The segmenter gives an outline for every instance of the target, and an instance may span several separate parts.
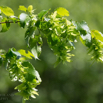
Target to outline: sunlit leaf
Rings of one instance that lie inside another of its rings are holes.
[[[19,17],[20,19],[20,26],[24,28],[27,23],[29,22],[30,18],[27,14],[23,13],[21,13]]]
[[[34,55],[35,59],[38,59],[38,52],[36,47],[33,47],[31,50],[32,54]]]
[[[76,28],[76,31],[77,29],[79,33],[80,31],[80,35],[81,37],[80,38],[81,42],[87,46],[89,46],[91,42],[92,38],[91,40],[91,33],[89,28],[86,22],[84,21],[80,22],[81,23],[77,22],[73,22],[73,24]]]
[[[29,42],[29,46],[33,55],[34,55],[35,59],[40,59],[38,58],[41,53],[41,52],[42,38],[41,39],[40,35],[35,35],[34,38],[30,38]]]
[[[13,16],[14,14],[13,10],[9,7],[0,6],[1,11],[7,16]]]
[[[0,55],[7,53],[6,52],[5,50],[1,49],[0,50]]]
[[[26,13],[27,8],[24,6],[20,5],[19,8],[19,10],[25,11]]]
[[[14,89],[18,89],[18,95],[23,96],[23,103],[27,100],[28,100],[31,95],[32,98],[36,98],[35,95],[38,95],[38,91],[37,93],[35,87],[41,83],[42,81],[38,72],[30,62],[28,62],[28,59],[30,59],[34,58],[39,60],[39,54],[40,56],[42,50],[41,47],[43,43],[42,41],[42,37],[47,40],[47,42],[51,50],[53,51],[57,58],[57,60],[55,64],[56,66],[61,62],[71,62],[71,57],[75,55],[70,52],[75,48],[75,44],[74,42],[78,40],[78,36],[79,37],[82,43],[87,47],[88,47],[88,53],[92,55],[92,59],[103,62],[103,35],[100,31],[94,30],[90,31],[89,27],[85,21],[80,22],[80,23],[75,21],[69,20],[62,16],[69,16],[69,11],[68,11],[64,8],[61,7],[56,10],[52,13],[48,12],[50,10],[43,10],[39,13],[37,15],[33,13],[33,6],[31,5],[26,8],[26,7],[21,5],[20,7],[19,5],[19,10],[25,11],[27,13],[22,13],[18,16],[20,17],[13,16],[14,14],[13,10],[11,8],[7,7],[0,7],[0,13],[2,16],[0,16],[1,23],[0,23],[2,27],[1,32],[3,32],[7,31],[10,27],[10,23],[18,23],[20,27],[27,29],[25,34],[25,38],[29,51],[26,52],[25,50],[21,49],[18,51],[12,47],[7,53],[2,50],[0,50],[0,65],[5,64],[6,69],[9,71],[9,75],[12,81],[17,81],[17,80],[22,83]],[[6,15],[8,18],[2,17]],[[3,15],[1,14],[5,14],[5,15]]]
[[[33,11],[33,6],[31,5],[28,6],[28,11],[31,12]]]
[[[69,16],[69,11],[68,11],[64,8],[61,7],[57,9],[57,13],[62,16]]]
[[[80,23],[76,21],[74,21],[72,22],[74,26],[75,26],[78,31],[80,31],[81,36],[82,35],[87,35],[85,34],[90,33],[90,30],[86,22],[84,21],[80,22]]]
[[[0,10],[0,16],[1,14],[1,8]]]
[[[32,95],[33,94],[39,95],[37,91],[36,93],[37,90],[33,88],[34,91],[32,91]]]
[[[42,81],[38,72],[38,71],[35,70],[35,75],[39,82],[41,82]]]
[[[91,33],[94,38],[95,36],[97,40],[99,40],[103,42],[103,34],[97,30],[92,30]]]
[[[29,51],[26,53],[26,51],[22,49],[21,48],[18,52],[22,55],[30,59],[33,59],[31,58],[35,56]]]

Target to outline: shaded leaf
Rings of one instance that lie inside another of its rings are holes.
[[[14,59],[19,59],[21,56],[22,55],[13,48],[10,48],[8,52],[6,54],[6,58],[9,59],[13,58]]]
[[[27,71],[29,71],[29,68],[28,70],[24,70],[28,73],[24,74],[26,81],[33,82],[33,80],[36,80],[36,76],[33,74],[35,73],[31,74]]]
[[[2,65],[3,59],[0,55],[0,67]]]
[[[22,62],[22,65],[27,68],[27,70],[26,68],[27,73],[35,75],[35,69],[31,63],[27,61],[23,61],[25,62]]]
[[[29,41],[29,47],[32,48],[34,48],[32,47],[39,45],[37,46],[41,46],[43,43],[42,39],[40,35],[34,35],[34,37],[31,37]]]
[[[29,27],[26,32],[25,35],[25,40],[28,46],[31,46],[29,45],[30,39],[34,34],[36,29],[36,27]]]
[[[48,10],[43,10],[38,14],[38,18],[41,19],[42,19],[42,17],[48,13]]]

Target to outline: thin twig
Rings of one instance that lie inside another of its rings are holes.
[[[17,23],[21,21],[14,21],[16,22],[10,21],[11,22],[8,21],[6,22],[0,22],[0,24],[7,23]]]

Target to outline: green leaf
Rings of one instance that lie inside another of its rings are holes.
[[[16,55],[18,59],[21,57],[21,54],[18,52],[14,50],[13,49],[12,47],[11,52],[15,55]]]
[[[35,59],[38,59],[38,54],[37,47],[33,47],[31,50],[32,54],[34,55]]]
[[[19,10],[24,11],[26,12],[27,10],[28,9],[24,6],[20,5],[19,8]]]
[[[35,31],[37,28],[35,27],[29,27],[26,32],[25,35],[25,40],[28,46],[31,46],[29,45],[30,37],[32,37],[34,35]]]
[[[30,74],[34,75],[35,77],[35,69],[31,63],[27,61],[25,61],[21,64],[25,67],[27,68],[25,68],[26,70],[25,71]]]
[[[2,65],[3,59],[0,55],[0,67]]]
[[[1,15],[1,8],[0,10],[0,17]]]
[[[25,103],[26,101],[23,97],[22,99],[22,103]]]
[[[38,71],[35,70],[35,75],[39,82],[41,82],[42,81],[38,72]]]
[[[12,47],[10,50],[13,54],[17,56],[21,56],[21,54],[14,49]]]
[[[15,94],[15,95],[19,95],[23,97],[24,101],[21,102],[24,103],[25,103],[26,100],[29,100],[29,96],[30,96],[28,92],[29,91],[23,90],[25,91],[20,91],[16,93]]]
[[[20,19],[20,21],[25,22],[29,20],[30,20],[30,18],[27,14],[23,13],[21,13],[19,17]]]
[[[41,39],[40,35],[34,35],[34,37],[32,38],[30,38],[29,42],[29,46],[33,55],[34,55],[35,59],[40,59],[38,58],[41,53],[41,46],[43,42],[42,41],[42,37]]]
[[[13,48],[9,49],[10,50],[6,53],[10,56],[13,57],[14,54],[16,56],[19,57],[22,55],[18,52]]]
[[[96,39],[102,41],[103,43],[103,34],[97,30],[93,30],[91,31],[92,37],[96,37]]]
[[[41,19],[42,19],[42,17],[48,13],[48,10],[43,10],[38,14],[38,18]]]
[[[25,68],[24,72],[26,72],[25,76],[26,78],[26,80],[31,81],[32,81],[37,78],[38,82],[41,82],[41,79],[38,72],[37,72],[31,63],[27,61],[23,61],[25,62],[22,62],[22,64]]]
[[[41,20],[37,20],[37,22],[35,24],[36,27],[40,27],[41,22],[39,21]]]
[[[69,11],[68,11],[64,8],[61,7],[57,9],[57,13],[61,16],[69,16]]]
[[[15,94],[17,95],[24,96],[22,97],[26,100],[28,100],[30,95],[29,94],[27,88],[28,87],[27,82],[26,84],[25,82],[15,87],[16,90],[17,88],[19,92]]]
[[[20,49],[18,52],[22,55],[30,59],[33,59],[31,58],[35,56],[33,55],[29,50],[27,54],[25,51],[26,50]]]
[[[13,16],[14,14],[13,10],[9,7],[0,6],[1,11],[7,16]]]
[[[15,89],[21,90],[25,90],[26,88],[26,83],[23,83],[19,85],[14,88]]]
[[[1,22],[5,22],[0,25],[2,25],[2,29],[1,32],[5,32],[9,30],[10,26],[9,20],[8,19],[4,17]]]
[[[92,38],[91,40],[91,33],[89,28],[86,22],[84,21],[83,21],[79,23],[80,22],[74,22],[73,20],[73,25],[76,26],[76,31],[77,29],[79,33],[80,31],[80,35],[81,37],[80,38],[81,42],[87,46],[90,46]]]
[[[30,70],[28,69],[29,70],[24,70],[28,73],[24,74],[26,81],[33,82],[33,80],[36,80],[36,76],[34,74],[30,74],[28,71]]]
[[[28,6],[28,11],[31,13],[33,10],[33,6],[31,5]]]
[[[40,35],[34,35],[34,37],[31,37],[29,41],[29,47],[32,48],[34,48],[32,47],[39,45],[37,46],[41,46],[43,43],[42,39]]]
[[[90,30],[86,22],[85,21],[79,22],[81,23],[73,21],[74,22],[72,22],[75,27],[76,25],[76,29],[81,32],[79,33],[82,35],[87,35],[85,34],[90,33]]]
[[[15,22],[13,23],[17,23],[18,20],[19,22],[19,18],[15,16],[11,16],[10,15],[9,20]]]
[[[2,49],[0,49],[0,54],[7,52],[6,51]]]
[[[26,14],[25,13],[21,13],[19,17],[20,21],[20,26],[24,28],[26,24],[30,21],[30,17]]]

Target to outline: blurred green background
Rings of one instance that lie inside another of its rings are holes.
[[[75,44],[76,48],[76,50],[72,52],[75,53],[75,57],[72,58],[73,62],[64,64],[59,64],[55,69],[53,64],[56,60],[56,58],[53,54],[53,53],[49,48],[45,40],[44,41],[44,45],[42,48],[42,53],[40,57],[41,61],[37,61],[33,60],[32,63],[39,72],[42,79],[42,83],[37,88],[39,91],[39,95],[36,99],[32,99],[26,102],[27,103],[103,103],[103,63],[99,63],[91,61],[90,60],[90,56],[87,55],[87,48],[85,47],[79,42]],[[59,7],[63,7],[70,11],[70,17],[67,19],[72,19],[76,21],[80,21],[85,20],[88,24],[91,30],[92,29],[96,29],[102,32],[103,34],[103,0],[0,0],[0,5],[7,6],[11,7],[15,12],[16,17],[17,16],[21,13],[18,10],[19,5],[23,5],[27,7],[29,6],[27,5],[33,5],[36,10],[35,13],[37,13],[44,9],[48,10],[50,7],[52,11]],[[0,48],[3,49],[7,50],[12,47],[14,47],[18,50],[19,49],[26,49],[26,46],[24,38],[25,29],[20,28],[17,24],[11,24],[11,26],[10,30],[5,33],[0,33]],[[14,93],[16,92],[14,89],[15,86],[18,85],[18,82],[14,82],[10,81],[9,75],[7,71],[6,71],[4,67],[0,67],[0,103],[21,103],[21,99],[23,99],[19,96],[15,96]]]

